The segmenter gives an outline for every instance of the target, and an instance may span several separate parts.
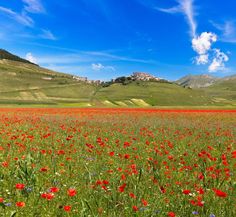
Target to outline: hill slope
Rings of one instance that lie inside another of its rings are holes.
[[[74,80],[72,75],[65,74],[56,72],[46,69],[40,67],[32,64],[9,60],[3,59],[5,60],[0,60],[0,103],[8,104],[11,103],[41,103],[46,104],[69,103],[87,103],[90,99],[94,92],[96,88],[94,85],[91,85]]]
[[[219,104],[224,104],[226,103],[236,106],[236,76],[234,75],[235,76],[226,77],[217,81],[211,86],[205,89],[207,95],[209,95],[213,100],[213,101],[218,103]]]
[[[184,88],[178,85],[169,83],[147,82],[134,82],[127,85],[118,84],[114,84],[108,87],[100,89],[95,95],[95,99],[100,101],[108,105],[127,106],[138,106],[136,105],[145,106],[195,106],[200,105],[205,106],[214,104],[204,91],[200,90],[193,90],[186,88]]]

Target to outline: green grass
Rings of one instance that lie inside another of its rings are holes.
[[[200,90],[193,90],[184,88],[179,86],[175,84],[162,83],[152,82],[140,82],[140,84],[134,83],[127,85],[118,84],[114,84],[108,87],[101,89],[96,93],[95,98],[101,100],[107,100],[112,102],[121,101],[125,103],[127,100],[134,99],[141,99],[147,103],[152,106],[158,105],[159,106],[183,106],[206,105],[210,105],[215,104],[211,100],[205,93],[204,91]]]
[[[207,88],[205,88],[206,94],[208,94],[214,101],[218,102],[218,104],[224,105],[226,104],[236,106],[236,79],[229,79],[231,80],[226,80],[218,82],[217,82],[213,85]]]

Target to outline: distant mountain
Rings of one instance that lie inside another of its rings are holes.
[[[33,63],[25,59],[19,57],[13,54],[12,54],[9,52],[3,49],[0,49],[0,60],[4,60],[3,59],[15,61],[25,63],[36,65],[36,64]]]
[[[208,87],[212,85],[217,81],[220,79],[211,75],[205,74],[201,74],[203,75],[188,75],[176,81],[176,83],[184,87],[197,88],[199,88]]]
[[[222,80],[235,80],[236,78],[236,74],[229,76],[227,76],[221,79]]]

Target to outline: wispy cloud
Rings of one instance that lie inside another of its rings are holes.
[[[211,22],[215,28],[219,30],[221,33],[219,40],[220,40],[224,42],[232,43],[236,43],[236,22],[231,20],[228,20],[226,21],[222,24],[217,23],[212,21]]]
[[[57,40],[57,39],[51,31],[49,30],[42,29],[42,34],[39,35],[40,38],[51,40]]]
[[[25,5],[24,8],[24,10],[30,13],[45,13],[46,10],[45,9],[40,0],[22,0]]]
[[[195,19],[195,15],[194,0],[177,0],[175,1],[179,4],[171,8],[166,9],[162,8],[154,8],[156,9],[163,12],[168,13],[174,14],[177,13],[182,13],[185,17],[187,21],[190,28],[190,34],[192,38],[196,37],[196,35],[197,23]]]
[[[124,56],[117,55],[105,52],[101,51],[103,52],[97,51],[86,51],[83,53],[90,55],[100,57],[106,58],[116,61],[121,61],[134,62],[150,64],[154,64],[157,63],[153,60],[140,59]]]
[[[8,8],[0,6],[0,16],[1,14],[5,16],[14,21],[13,23],[14,23],[14,27],[11,30],[11,32],[14,32],[14,38],[19,37],[29,38],[33,38],[35,39],[40,38],[50,40],[57,40],[56,36],[49,30],[47,29],[43,29],[37,28],[36,24],[35,23],[30,14],[33,13],[37,13],[37,14],[41,13],[45,13],[46,11],[40,0],[22,0],[23,6],[22,4],[22,9],[20,12],[12,10],[11,8]],[[19,33],[15,30],[20,28],[15,27],[15,22],[16,22],[21,25],[18,25],[22,27],[27,27],[31,28],[31,31],[26,31],[28,30],[24,28],[24,32]],[[7,23],[9,27],[9,22],[7,22]],[[6,34],[6,29],[4,29]]]
[[[35,24],[34,23],[33,19],[28,16],[24,11],[22,13],[18,13],[8,8],[2,7],[0,5],[0,13],[1,13],[7,16],[11,19],[12,19],[21,24],[25,26],[31,27]]]
[[[93,63],[92,62],[91,67],[94,71],[99,71],[103,70],[108,71],[115,71],[115,68],[112,66],[106,66],[100,63]]]

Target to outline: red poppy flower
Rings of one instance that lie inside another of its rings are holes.
[[[25,206],[25,202],[16,202],[16,206],[19,207],[24,207]]]
[[[0,203],[3,203],[4,201],[4,199],[0,197]]]
[[[105,180],[103,180],[103,184],[105,185],[109,185],[109,181]]]
[[[55,187],[51,187],[50,190],[50,192],[54,193],[59,192],[59,188]]]
[[[43,193],[42,192],[41,197],[48,200],[52,200],[54,198],[54,194],[52,193]]]
[[[186,190],[181,191],[183,192],[183,194],[188,195],[192,192],[191,191],[186,189]]]
[[[2,166],[4,167],[8,167],[9,166],[8,162],[4,161],[6,162],[2,162]]]
[[[111,157],[114,156],[115,152],[113,151],[114,152],[110,152],[109,154]]]
[[[16,189],[21,190],[23,190],[25,186],[25,185],[21,183],[18,183],[15,185]]]
[[[39,170],[42,172],[47,172],[48,170],[48,168],[46,167],[44,167]]]
[[[144,199],[141,200],[141,201],[143,205],[143,206],[147,206],[148,204],[148,202]]]
[[[219,197],[223,197],[223,198],[227,197],[227,193],[224,192],[220,190],[216,189],[213,191],[215,191],[215,195]]]
[[[119,192],[122,192],[120,193],[124,192],[124,190],[126,186],[125,182],[124,184],[119,187]]]
[[[72,197],[76,195],[77,193],[78,192],[74,189],[68,189],[67,193],[68,195],[68,196]]]
[[[132,207],[133,211],[137,212],[138,211],[138,207],[136,206],[134,206]]]
[[[170,217],[175,217],[176,216],[174,212],[169,212],[168,215]]]
[[[71,210],[71,206],[64,206],[63,208],[66,212],[70,212]]]
[[[129,193],[129,195],[130,197],[135,199],[136,197],[136,195],[132,193]]]
[[[124,157],[125,159],[129,159],[130,157],[130,155],[129,154],[125,154]]]

